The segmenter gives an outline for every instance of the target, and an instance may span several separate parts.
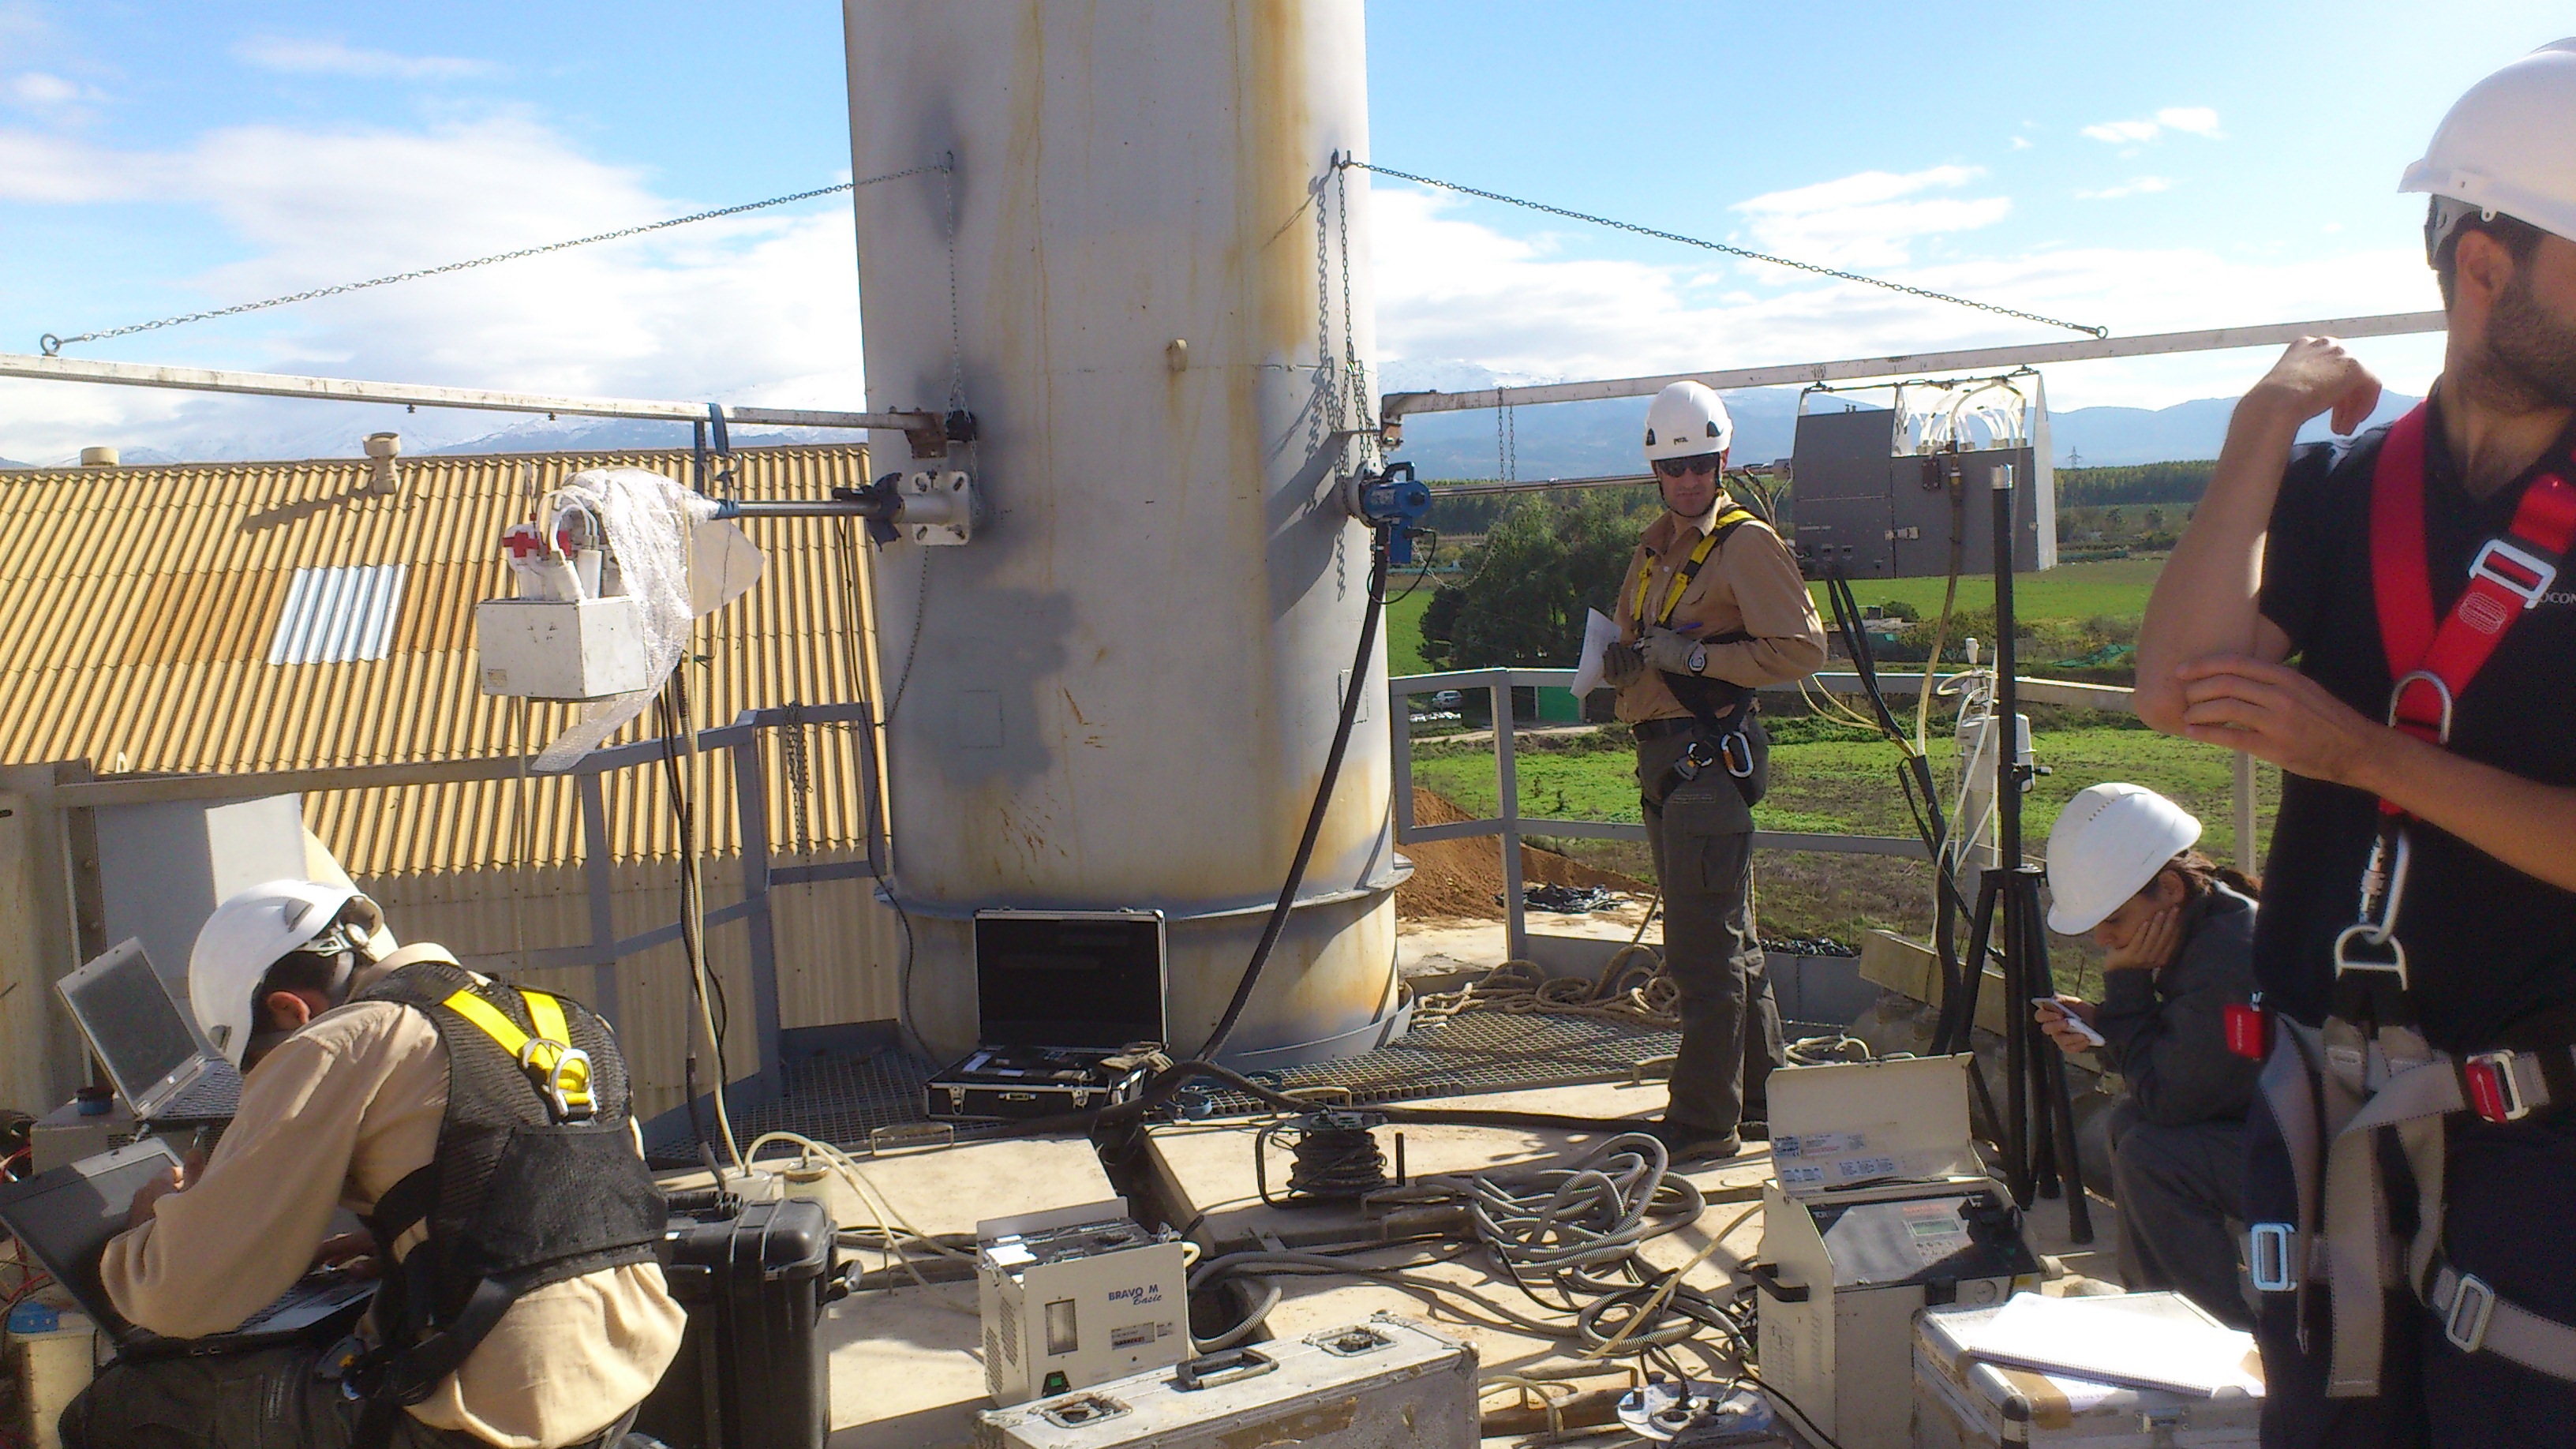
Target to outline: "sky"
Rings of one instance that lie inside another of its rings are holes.
[[[1408,171],[2133,333],[2436,307],[2420,248],[2421,201],[2393,189],[2453,99],[2479,76],[2576,26],[2564,6],[2508,0],[2002,5],[1958,12],[1898,5],[1370,0],[1371,159]],[[0,351],[35,351],[37,341],[603,231],[846,180],[850,168],[839,6],[819,0],[768,0],[719,12],[657,0],[413,4],[0,0]],[[856,272],[848,199],[839,196],[632,240],[66,349],[84,357],[532,390],[821,407],[862,405]],[[1388,181],[1375,184],[1381,372],[1395,384],[1564,379],[1787,362],[2073,335]],[[0,457],[51,465],[96,442],[205,457],[346,455],[375,426],[432,444],[485,434],[515,419],[0,381]],[[2269,354],[2236,352],[2050,368],[2051,404],[2156,406],[2242,391]],[[2420,393],[2439,365],[2434,338],[2357,344],[2394,387]]]

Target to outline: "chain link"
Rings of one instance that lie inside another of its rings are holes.
[[[1745,249],[1409,173],[1343,157],[1336,162],[1340,170],[1356,168],[1376,174],[1631,233],[1901,293],[2104,338],[2111,334],[2108,328],[2075,323],[1909,285]]]
[[[935,171],[945,174],[953,168],[950,159],[888,174],[565,241],[349,283],[317,288],[279,297],[186,314],[106,330],[61,337],[47,332],[39,341],[44,355],[57,356],[62,347],[88,341],[103,340],[205,320],[231,316],[621,239],[695,223],[856,190],[871,185]],[[952,313],[954,279],[952,262]]]

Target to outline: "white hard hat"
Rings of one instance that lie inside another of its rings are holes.
[[[349,949],[359,960],[373,960],[391,939],[376,903],[352,887],[280,879],[251,887],[225,900],[202,926],[190,954],[188,978],[191,1008],[212,1044],[237,1066],[254,1032],[252,994],[271,967],[288,954],[304,949],[332,954]]]
[[[2468,215],[2503,213],[2565,238],[2576,239],[2576,37],[2544,46],[2477,82],[2456,102],[2440,124],[2423,158],[2408,167],[2400,182],[2400,192],[2427,193],[2439,199],[2427,224],[2428,261],[2451,230]]]
[[[2058,815],[2047,845],[2048,877],[2052,898],[2047,924],[2055,932],[2072,936],[2089,932],[2150,883],[2166,865],[2200,839],[2201,822],[2166,797],[2135,783],[2102,783],[2079,792]]]
[[[1656,397],[1648,409],[1643,449],[1648,462],[1725,452],[1731,443],[1732,421],[1718,393],[1703,384],[1686,380],[1669,384]]]

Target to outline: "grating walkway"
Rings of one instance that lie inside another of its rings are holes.
[[[1284,1090],[1339,1088],[1358,1103],[1377,1103],[1632,1079],[1640,1062],[1674,1052],[1678,1033],[1577,1016],[1471,1012],[1416,1030],[1397,1042],[1363,1055],[1262,1074],[1255,1078]],[[765,1131],[787,1130],[839,1145],[863,1144],[873,1129],[924,1122],[923,1088],[937,1065],[892,1046],[870,1055],[812,1057],[788,1065],[786,1095],[735,1114],[735,1136],[745,1144]],[[1203,1099],[1212,1116],[1254,1115],[1267,1109],[1239,1093],[1218,1090]],[[680,1165],[696,1161],[696,1144],[686,1136],[653,1150],[655,1164]],[[976,1130],[961,1123],[959,1136],[971,1138]]]

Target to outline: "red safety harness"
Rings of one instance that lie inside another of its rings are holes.
[[[2416,1024],[2406,952],[2396,933],[2409,870],[2411,814],[2382,798],[2377,836],[2361,881],[2359,917],[2334,940],[2331,1012],[2323,1028],[2267,1032],[2268,1013],[2229,1020],[2230,1044],[2272,1048],[2260,1088],[2289,1153],[2299,1202],[2298,1221],[2253,1223],[2249,1256],[2257,1289],[2303,1294],[2297,1318],[2306,1337],[2305,1290],[2319,1269],[2334,1287],[2329,1397],[2366,1396],[2378,1392],[2385,1290],[2406,1287],[2439,1318],[2446,1338],[2464,1353],[2488,1351],[2555,1378],[2576,1381],[2576,1329],[2519,1308],[2449,1263],[2443,1244],[2443,1119],[2468,1112],[2502,1124],[2566,1099],[2549,1078],[2567,1079],[2568,1053],[2477,1052],[2461,1060],[2431,1047]],[[2376,611],[2392,680],[2386,722],[2438,747],[2448,747],[2456,709],[2514,624],[2547,596],[2576,537],[2576,488],[2553,470],[2527,486],[2506,533],[2479,549],[2464,592],[2445,618],[2435,615],[2424,515],[2428,407],[2420,405],[2390,427],[2375,466],[2371,504],[2371,551]],[[2417,1225],[2408,1242],[2396,1241],[2379,1147],[2393,1140],[2417,1184]]]

